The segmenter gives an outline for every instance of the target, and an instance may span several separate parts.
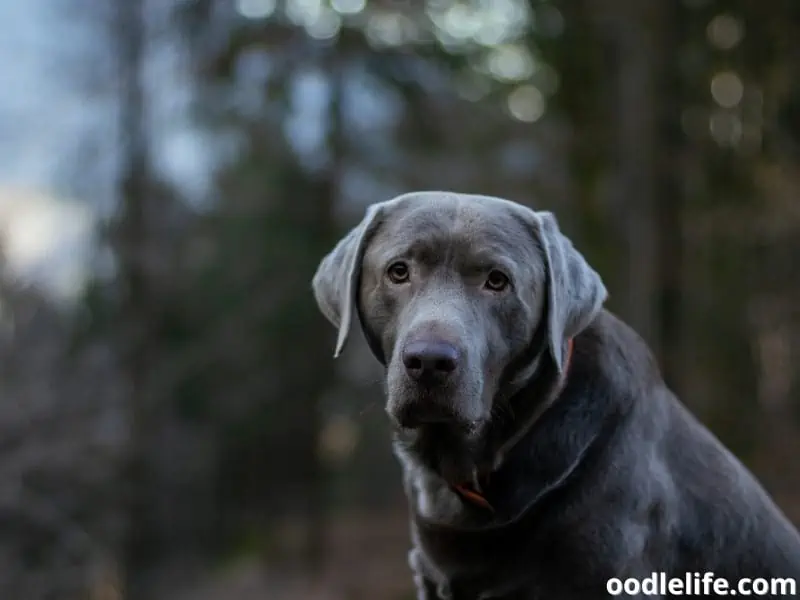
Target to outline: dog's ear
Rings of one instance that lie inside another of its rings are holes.
[[[600,311],[608,295],[607,290],[599,274],[591,267],[566,236],[561,233],[555,216],[549,211],[535,211],[527,209],[533,228],[535,240],[540,244],[545,259],[547,298],[546,322],[549,347],[559,372],[563,372],[563,363],[565,344],[567,340],[575,336],[588,326]]]
[[[362,221],[347,234],[322,260],[312,280],[312,287],[315,298],[322,313],[338,330],[338,336],[333,357],[338,357],[344,347],[350,329],[358,294],[358,287],[364,253],[369,240],[377,225],[387,203],[378,203],[369,206]]]

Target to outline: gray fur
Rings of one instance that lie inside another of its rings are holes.
[[[733,583],[740,577],[792,577],[800,581],[800,535],[744,466],[684,408],[665,385],[646,345],[630,328],[601,307],[608,295],[600,277],[560,231],[553,215],[497,198],[442,192],[419,192],[370,206],[364,219],[323,259],[312,283],[321,311],[339,330],[335,356],[341,352],[356,317],[374,354],[386,368],[387,412],[395,425],[395,451],[401,463],[412,516],[412,550],[409,560],[420,599],[589,599],[610,597],[605,586],[608,577],[645,577],[662,570],[672,577],[709,570]],[[464,501],[452,484],[477,480],[494,509],[492,513]],[[419,379],[418,348],[455,360],[426,362],[438,379]],[[510,277],[511,285],[500,290],[490,286],[493,268]],[[565,349],[568,338],[574,341],[574,353],[567,367]],[[399,260],[407,269],[404,278],[388,267]]]

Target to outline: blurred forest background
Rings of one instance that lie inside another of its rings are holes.
[[[609,306],[635,327],[657,352],[670,387],[752,468],[791,517],[800,521],[800,203],[800,1],[783,0],[0,0],[0,596],[5,600],[296,600],[400,600],[412,598],[405,507],[383,412],[377,365],[357,338],[340,360],[332,361],[334,332],[315,307],[309,283],[320,257],[362,216],[366,204],[420,188],[496,194],[551,211],[609,284]]]

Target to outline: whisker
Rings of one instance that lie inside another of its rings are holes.
[[[358,417],[360,418],[365,416],[367,412],[372,410],[376,408],[379,404],[375,401],[374,401],[367,403],[358,413]]]

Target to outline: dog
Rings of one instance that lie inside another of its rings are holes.
[[[410,566],[419,600],[586,600],[615,597],[645,597],[645,591],[618,584],[629,579],[643,580],[656,574],[683,580],[709,573],[733,587],[740,578],[781,578],[786,589],[800,579],[800,534],[747,469],[683,406],[665,384],[649,347],[631,328],[603,307],[608,294],[602,279],[559,228],[555,215],[500,198],[439,191],[414,192],[369,206],[363,219],[322,259],[311,284],[320,311],[338,330],[334,358],[342,352],[354,321],[358,321],[371,351],[385,369],[386,411],[393,424],[395,453],[401,465],[411,518]],[[674,595],[676,586],[647,594],[648,598]],[[780,597],[775,584],[763,597]]]

